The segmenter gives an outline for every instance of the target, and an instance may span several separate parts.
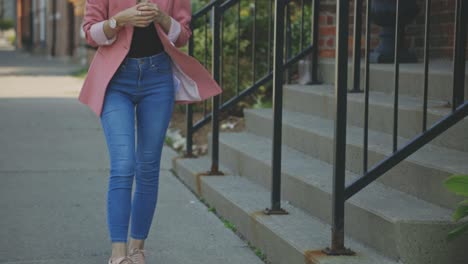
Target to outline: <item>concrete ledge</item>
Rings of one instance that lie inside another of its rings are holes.
[[[201,182],[203,198],[211,205],[216,208],[217,213],[234,224],[239,232],[254,245],[262,250],[272,264],[297,264],[301,263],[318,264],[385,264],[398,263],[382,256],[347,237],[346,244],[358,253],[354,257],[327,257],[319,251],[328,246],[330,239],[330,226],[283,201],[282,208],[288,211],[289,215],[263,215],[262,210],[269,205],[270,192],[243,177],[231,175],[221,177],[201,177]],[[209,164],[208,158],[204,157],[196,159],[175,159],[175,169],[178,176],[182,178],[195,177],[199,172],[200,164]]]
[[[346,217],[346,230],[349,235],[370,247],[393,259],[402,259],[404,263],[464,263],[460,261],[463,243],[468,243],[468,237],[459,243],[448,243],[444,241],[446,232],[455,226],[450,221],[451,211],[436,206],[378,184],[374,183],[352,198],[347,202]],[[302,209],[326,222],[330,223],[331,210],[330,205],[331,198],[332,168],[324,162],[315,160],[300,152],[283,145],[282,158],[282,196],[293,205]],[[220,161],[235,174],[239,174],[260,185],[269,188],[271,173],[271,139],[257,136],[250,133],[220,133]],[[348,183],[356,178],[352,173],[348,173],[347,177]],[[399,232],[402,227],[411,227],[411,232]],[[411,241],[411,243],[402,243],[405,241]],[[408,245],[401,248],[402,244]]]

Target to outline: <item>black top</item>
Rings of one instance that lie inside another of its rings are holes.
[[[134,30],[130,49],[127,55],[127,57],[133,58],[146,57],[154,55],[163,51],[164,49],[158,34],[154,25],[154,23],[150,23],[150,25],[144,28],[138,27],[134,27]]]

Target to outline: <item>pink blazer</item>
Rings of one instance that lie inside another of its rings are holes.
[[[133,33],[133,26],[125,26],[114,39],[108,41],[104,44],[96,41],[96,34],[92,27],[105,20],[119,12],[136,4],[136,0],[87,0],[85,14],[83,21],[83,28],[88,44],[98,48],[89,68],[87,76],[80,91],[78,100],[89,107],[99,118],[101,114],[105,92],[109,82],[129,51]],[[180,29],[177,39],[173,43],[159,24],[155,23],[156,28],[165,50],[171,58],[175,90],[175,104],[187,104],[202,101],[210,97],[220,94],[222,90],[206,69],[196,59],[181,51],[177,48],[186,45],[192,33],[190,29],[191,13],[191,7],[190,0],[149,0],[155,3],[165,12],[178,22]]]

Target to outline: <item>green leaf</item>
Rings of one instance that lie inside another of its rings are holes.
[[[468,223],[464,223],[450,232],[449,232],[448,236],[448,240],[452,240],[458,237],[464,233],[468,231]]]
[[[458,206],[453,214],[453,219],[454,221],[458,221],[463,218],[467,216],[468,216],[468,205],[462,205]]]
[[[453,175],[445,180],[444,183],[447,189],[456,194],[468,197],[468,175]]]

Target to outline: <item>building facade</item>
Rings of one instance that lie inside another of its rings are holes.
[[[80,7],[80,1],[30,0],[17,0],[17,47],[20,49],[51,56],[66,59],[78,60],[84,56],[83,52],[84,46],[81,32],[82,10]]]
[[[89,50],[82,36],[81,25],[86,0],[66,0],[62,1],[50,0],[17,0],[18,48],[39,52],[53,56],[79,59],[87,56]],[[432,4],[431,21],[430,54],[432,58],[448,59],[452,58],[454,24],[455,0],[433,0]],[[336,17],[336,0],[321,0],[320,5],[319,32],[319,57],[324,58],[331,58],[335,57]],[[406,28],[406,33],[404,41],[404,45],[414,51],[417,56],[417,60],[421,61],[423,57],[424,35],[424,20],[425,0],[414,0],[420,8],[413,20]],[[13,0],[0,0],[0,17],[3,9],[5,16],[11,16]],[[380,26],[372,25],[371,48],[377,47],[379,43]],[[354,28],[350,27],[350,41],[352,41]],[[352,5],[350,19],[352,20],[354,9]],[[366,30],[363,26],[363,35]],[[349,2],[354,6],[354,1]],[[365,19],[365,13],[362,18]]]

